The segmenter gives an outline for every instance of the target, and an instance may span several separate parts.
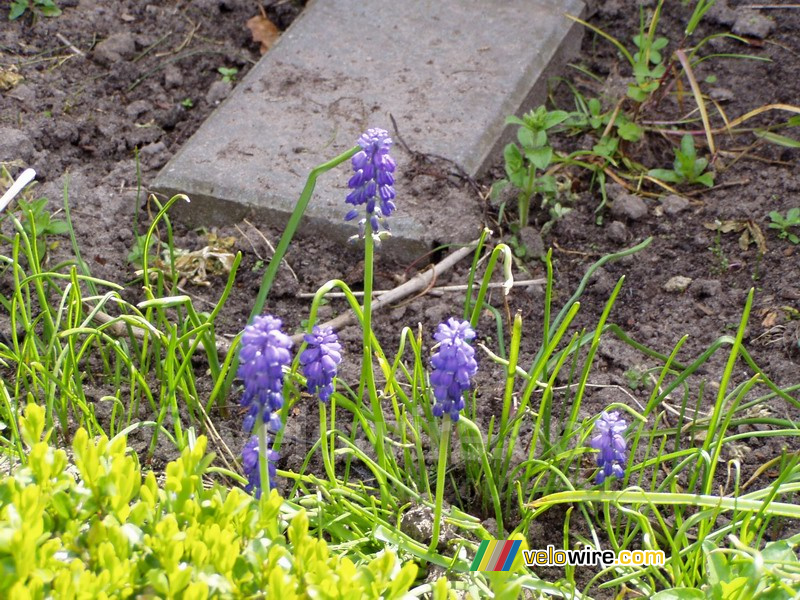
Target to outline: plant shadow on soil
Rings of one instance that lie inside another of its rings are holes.
[[[230,89],[220,83],[219,67],[236,67],[241,77],[260,56],[243,23],[252,15],[252,3],[223,0],[146,4],[131,0],[60,1],[64,14],[56,19],[21,19],[0,30],[0,67],[14,66],[25,79],[0,97],[1,159],[19,161],[8,168],[35,167],[42,183],[39,190],[56,211],[67,179],[78,244],[94,276],[114,281],[135,279],[127,256],[133,244],[133,218],[137,203],[146,222],[146,185]],[[589,266],[601,257],[653,236],[653,243],[644,251],[598,269],[585,292],[576,326],[593,328],[619,276],[627,277],[610,317],[635,340],[666,355],[683,336],[691,334],[676,359],[687,364],[720,337],[736,331],[749,288],[757,289],[745,343],[756,362],[782,388],[800,382],[800,329],[784,307],[800,308],[800,257],[796,247],[768,232],[766,253],[761,257],[753,245],[742,249],[735,234],[714,235],[704,224],[728,220],[753,220],[766,232],[769,212],[798,206],[797,150],[771,146],[748,134],[720,141],[731,154],[720,155],[716,190],[688,189],[690,202],[671,212],[657,199],[646,199],[648,213],[637,220],[604,212],[602,226],[596,223],[599,194],[584,171],[569,172],[577,198],[572,211],[556,223],[542,241],[553,250],[555,272],[554,305],[556,311],[570,297]],[[737,116],[772,102],[791,104],[800,96],[799,11],[781,12],[767,40],[752,39],[749,45],[723,38],[712,46],[718,53],[743,53],[771,58],[768,63],[726,58],[709,59],[698,68],[698,78],[717,76],[716,91],[728,115]],[[331,278],[341,278],[357,290],[361,282],[360,249],[341,247],[300,232],[285,258],[297,276],[282,268],[265,309],[282,319],[288,331],[298,332],[311,304],[297,293],[314,291]],[[646,384],[631,389],[632,373],[644,373],[656,363],[611,336],[603,337],[580,417],[592,416],[614,401],[630,402],[637,409],[647,403],[650,391]],[[215,231],[220,236],[233,236],[244,257],[232,294],[220,316],[217,331],[233,336],[244,327],[271,251],[259,231],[275,243],[282,232],[255,219]],[[435,325],[463,309],[461,295],[431,293],[375,314],[374,331],[387,353],[394,353],[401,327],[421,324],[429,350]],[[446,169],[425,169],[397,148],[398,174],[437,202],[453,189],[476,204],[496,232],[504,225],[491,222],[496,209]],[[522,313],[524,332],[520,364],[528,364],[539,348],[544,295],[541,286],[514,289],[505,300],[497,289],[487,300],[507,316]],[[316,400],[304,396],[290,411],[279,469],[298,470],[318,433]],[[800,450],[795,439],[752,437],[739,446],[739,458],[745,481],[771,458]],[[639,3],[627,0],[601,3],[592,22],[620,39],[630,40],[637,32]],[[502,405],[503,370],[483,357],[478,381],[478,423],[484,428]],[[612,82],[620,64],[611,45],[587,31],[578,63]],[[675,141],[653,134],[625,152],[651,167],[669,167]],[[562,543],[564,510],[552,509],[532,527],[531,548]],[[245,442],[234,393],[227,416],[211,414],[215,427],[235,455]],[[351,325],[339,331],[346,353],[341,378],[351,383],[359,380],[361,332]],[[394,263],[378,256],[376,289],[390,289],[422,267]],[[689,9],[670,5],[662,17],[658,34],[680,40]],[[225,283],[213,277],[209,287],[186,286],[201,311],[211,309]],[[718,382],[728,355],[720,351],[693,378],[692,395],[699,380]],[[205,235],[175,225],[175,246],[192,250],[205,246]],[[680,115],[680,106],[666,98],[642,118],[667,121]],[[724,13],[713,13],[701,26],[696,38],[731,28]],[[283,28],[301,8],[300,3],[276,3],[270,15]],[[588,94],[599,95],[605,90],[568,68],[562,74]],[[150,463],[157,470],[176,456],[175,449],[161,440]],[[496,346],[494,317],[486,314],[478,325],[480,341]],[[553,143],[564,151],[593,145],[592,139],[560,136]],[[684,294],[664,291],[666,281],[677,274],[694,280]],[[437,281],[437,285],[465,283],[467,260]],[[768,409],[785,419],[800,419],[797,410],[776,399]],[[332,300],[319,311],[322,321],[346,309],[344,301]],[[561,108],[572,109],[572,99],[564,86],[555,85],[553,94]],[[144,431],[131,434],[131,445],[143,455],[151,438]],[[68,242],[50,250],[51,265],[69,257]],[[500,162],[478,185],[484,191],[503,174]],[[134,303],[142,300],[140,281],[127,287],[125,297]],[[534,260],[521,265],[535,278],[544,276],[542,263]],[[764,127],[782,117],[768,112],[754,121]],[[142,190],[138,185],[133,148],[139,148]],[[91,381],[98,399],[109,392],[100,380]],[[733,385],[748,378],[745,368],[736,368]],[[543,210],[532,215],[539,226],[549,219]],[[97,402],[98,419],[108,418],[109,409]],[[0,291],[10,295],[10,281],[1,281]],[[767,470],[759,475],[761,486],[771,480]],[[586,463],[581,479],[591,476],[593,466]],[[708,393],[701,408],[707,409],[715,394]],[[735,432],[747,434],[750,426],[741,424]],[[463,488],[460,496],[480,501]],[[540,570],[543,577],[564,575]],[[571,401],[567,390],[559,400]]]

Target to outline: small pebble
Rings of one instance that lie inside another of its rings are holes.
[[[617,218],[626,218],[635,221],[641,219],[648,214],[647,207],[644,201],[638,196],[631,194],[623,194],[615,199],[611,207],[611,214]]]
[[[166,150],[166,145],[162,141],[158,141],[143,146],[140,150],[141,155],[153,155],[158,154]]]
[[[205,98],[208,103],[212,105],[216,105],[226,98],[232,89],[232,84],[226,81],[218,80],[211,85],[207,93]]]
[[[728,5],[728,0],[718,0],[710,6],[710,8],[706,14],[705,19],[713,23],[727,26],[731,26],[736,21],[737,15],[736,11]]]
[[[733,33],[741,36],[758,38],[759,39],[764,39],[770,34],[774,27],[775,23],[773,19],[762,15],[758,11],[744,9],[737,11],[738,15],[732,29]]]
[[[98,43],[93,52],[93,56],[98,62],[108,65],[125,60],[132,59],[136,51],[135,41],[133,36],[130,32],[124,31],[123,32],[115,33],[104,40]]]
[[[736,97],[734,92],[728,88],[720,87],[713,87],[709,89],[709,96],[714,100],[721,102],[728,102],[732,100]]]
[[[673,216],[678,214],[689,208],[689,202],[686,198],[673,194],[671,194],[661,199],[661,201],[664,213],[668,215]]]
[[[184,81],[183,72],[174,64],[169,64],[164,70],[164,85],[166,89],[178,88],[182,86]]]
[[[540,258],[545,255],[546,251],[540,232],[535,227],[527,226],[520,230],[518,237],[519,241],[525,246],[526,250],[525,258],[529,260],[534,260]]]
[[[613,221],[608,226],[606,230],[606,236],[611,241],[620,244],[626,243],[628,239],[628,233],[626,225],[620,221]]]
[[[664,290],[671,293],[681,293],[685,291],[692,282],[692,278],[683,276],[674,276],[667,281],[664,286]]]
[[[146,100],[138,100],[131,103],[125,108],[125,112],[127,116],[133,119],[137,118],[142,114],[148,112],[151,108],[151,104]]]
[[[0,127],[0,162],[10,162],[14,160],[19,159],[26,163],[32,158],[35,150],[32,142],[28,135],[22,131],[12,128],[4,127]]]

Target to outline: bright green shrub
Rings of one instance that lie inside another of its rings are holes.
[[[160,488],[152,471],[143,478],[136,457],[127,453],[124,438],[91,440],[82,428],[75,435],[73,445],[74,463],[80,475],[78,482],[68,471],[67,453],[44,442],[44,409],[30,404],[20,422],[21,435],[29,450],[26,463],[0,482],[0,597],[17,599],[55,597],[60,599],[149,597],[190,599],[254,597],[295,598],[398,598],[406,593],[418,574],[414,562],[401,566],[393,553],[385,551],[369,562],[354,563],[349,559],[331,555],[325,541],[309,536],[309,522],[305,510],[295,511],[287,527],[282,500],[275,491],[258,501],[238,488],[204,487],[202,477],[214,455],[206,455],[206,440],[203,436],[177,460],[168,465],[164,485]]]

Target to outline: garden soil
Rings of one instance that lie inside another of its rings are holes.
[[[52,212],[61,212],[66,185],[78,245],[94,276],[127,285],[124,295],[131,303],[145,299],[129,259],[137,214],[141,233],[154,213],[147,191],[150,181],[261,55],[245,23],[259,12],[257,3],[241,0],[139,2],[135,0],[60,0],[63,15],[48,19],[29,13],[14,22],[0,21],[0,157],[13,175],[28,165],[37,170],[38,195],[48,197]],[[641,187],[641,202],[631,198],[622,187],[610,185],[607,204],[585,170],[566,168],[560,174],[569,185],[561,203],[572,210],[549,226],[550,214],[534,203],[533,228],[522,232],[531,256],[552,247],[555,311],[568,300],[589,267],[603,256],[653,238],[644,251],[598,268],[583,294],[577,327],[595,326],[620,276],[626,278],[608,319],[641,344],[666,355],[687,335],[675,359],[687,365],[723,336],[735,336],[750,289],[756,290],[743,344],[779,387],[800,383],[800,249],[770,230],[768,213],[800,206],[799,150],[771,144],[750,131],[716,135],[715,187],[679,186],[680,197],[672,197],[648,181],[624,180],[632,188]],[[800,10],[792,8],[753,11],[749,26],[736,24],[738,3],[721,1],[685,46],[736,27],[742,38],[718,37],[704,46],[699,55],[718,55],[695,65],[695,75],[714,102],[708,106],[715,126],[721,126],[720,110],[731,120],[768,104],[800,105]],[[282,319],[288,332],[298,332],[308,314],[311,293],[331,278],[340,278],[358,290],[363,272],[360,248],[338,246],[299,232],[268,300],[267,310]],[[232,294],[221,313],[216,331],[228,340],[245,326],[262,274],[281,231],[262,221],[251,220],[212,231],[189,230],[173,222],[175,247],[195,251],[209,245],[209,234],[232,239],[232,250],[244,253]],[[500,199],[489,200],[489,186],[504,175],[500,161],[480,182],[464,180],[456,165],[424,158],[397,145],[398,176],[411,179],[416,190],[457,217],[459,207],[443,206],[455,197],[479,207],[497,240],[511,236],[508,222],[499,219]],[[612,402],[624,402],[641,411],[651,396],[655,361],[609,334],[602,337],[579,417],[590,417]],[[573,88],[610,106],[622,98],[630,70],[610,43],[587,29],[580,56],[552,82],[551,99],[564,109],[574,110]],[[670,168],[680,138],[669,131],[701,128],[686,79],[643,107],[638,119],[652,129],[643,142],[622,147],[629,160],[653,168]],[[398,346],[401,328],[421,325],[427,350],[437,323],[463,311],[463,294],[432,291],[375,314],[377,336],[389,354]],[[506,320],[519,311],[523,320],[522,366],[530,363],[541,342],[544,286],[516,287],[505,299],[497,289],[488,298]],[[768,484],[775,473],[757,469],[783,452],[799,450],[796,439],[746,436],[754,427],[743,423],[734,429],[745,436],[722,459],[741,461],[744,482],[755,474],[759,488]],[[289,414],[279,468],[298,470],[318,430],[316,400],[304,396]],[[640,2],[611,0],[592,9],[591,22],[630,46],[639,26]],[[483,427],[501,410],[503,371],[479,350],[478,418]],[[728,356],[725,345],[700,368],[689,391],[689,407],[696,406],[701,380],[706,382],[699,410],[710,410]],[[405,265],[378,256],[376,289],[391,289],[443,256],[442,251]],[[244,443],[235,396],[230,397],[225,416],[215,408],[210,417],[225,444],[236,454]],[[657,32],[670,40],[666,55],[678,48],[690,10],[679,2],[668,0]],[[226,277],[210,272],[199,286],[188,280],[175,293],[188,293],[200,310],[210,311],[222,292]],[[360,367],[360,330],[353,325],[340,331],[346,351],[342,378],[355,385]],[[536,547],[561,542],[563,511],[553,510],[535,527]],[[267,14],[281,30],[303,9],[299,2],[264,3]],[[741,125],[740,129],[762,128],[787,121],[790,112],[769,109]],[[516,279],[543,278],[544,263],[535,256],[517,260]],[[596,138],[563,134],[552,140],[561,151],[592,148]],[[479,341],[497,351],[495,318],[488,310],[478,325]],[[760,409],[777,418],[800,419],[800,410],[775,398]],[[53,265],[72,256],[68,238],[55,236],[47,258]],[[469,259],[436,280],[436,286],[466,283]],[[149,463],[157,470],[176,455],[167,444],[161,444]],[[324,320],[346,310],[344,301],[332,300],[320,310]],[[751,370],[740,360],[733,371],[733,385],[747,380]],[[86,383],[98,398],[113,392],[97,380]],[[130,443],[143,454],[150,436],[134,434]],[[219,67],[237,70],[233,83],[224,82]],[[6,270],[0,288],[7,297],[13,284]],[[563,379],[560,400],[570,401],[569,380]],[[8,335],[8,316],[0,314],[0,333]],[[707,156],[704,135],[696,135],[699,152]],[[97,402],[97,415],[108,419],[108,408]],[[688,286],[676,285],[676,276],[692,279]],[[676,392],[670,406],[680,408],[681,393]],[[513,200],[502,213],[514,217]],[[763,234],[765,248],[750,242]],[[212,386],[207,382],[200,392],[207,398]],[[675,413],[666,411],[667,423],[675,423]],[[587,462],[583,479],[591,474],[593,465]],[[644,2],[645,16],[655,3]]]

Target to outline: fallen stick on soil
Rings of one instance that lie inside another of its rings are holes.
[[[34,179],[36,174],[34,170],[30,168],[28,168],[21,174],[8,190],[4,193],[0,199],[0,212],[21,192],[23,188],[29,184]]]
[[[478,241],[474,241],[449,255],[437,264],[422,272],[403,284],[382,294],[372,302],[372,310],[375,311],[388,304],[394,303],[418,291],[423,290],[433,281],[456,264],[472,253],[477,246]],[[94,320],[102,324],[110,324],[107,329],[116,337],[125,337],[131,332],[136,339],[143,340],[145,326],[139,326],[121,321],[102,311],[98,311],[93,315]],[[349,324],[354,320],[355,316],[352,312],[346,312],[322,325],[337,329]],[[218,354],[224,355],[230,347],[230,343],[226,340],[217,340],[216,347]],[[304,334],[298,334],[291,338],[296,345],[302,342]],[[199,348],[205,351],[205,346],[200,341]],[[529,284],[538,282],[540,280],[531,280]]]
[[[455,285],[441,286],[431,287],[427,292],[432,295],[438,292],[445,292],[466,291],[468,287],[465,283]],[[522,287],[545,283],[546,279],[541,278],[535,279],[514,281],[511,287]],[[486,287],[493,289],[507,286],[507,282],[491,282]],[[345,298],[346,294],[339,292],[331,292],[326,294],[326,298]],[[374,290],[373,296],[381,296],[392,292],[395,290]],[[316,293],[300,293],[297,297],[308,299],[315,297]],[[351,294],[356,297],[362,297],[365,293],[356,291]]]
[[[82,51],[74,45],[65,37],[60,33],[55,33],[56,37],[70,49],[75,55],[85,56],[84,52]]]
[[[443,273],[472,253],[478,245],[478,241],[475,241],[454,252],[432,267],[418,274],[413,278],[397,287],[377,297],[372,303],[373,312],[388,304],[394,303],[417,291],[424,290]],[[349,324],[355,319],[355,315],[351,310],[321,325],[335,329],[339,329]],[[297,334],[290,339],[296,344],[302,343],[304,334]]]

